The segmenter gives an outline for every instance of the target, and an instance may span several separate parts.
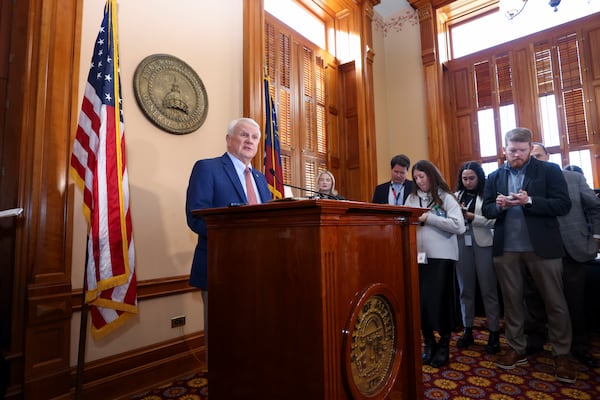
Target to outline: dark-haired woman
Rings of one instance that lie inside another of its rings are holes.
[[[466,230],[464,234],[458,236],[459,250],[459,259],[456,265],[456,273],[460,291],[460,301],[464,331],[455,345],[459,348],[467,348],[474,343],[473,328],[475,313],[475,301],[476,287],[478,281],[485,311],[489,333],[486,349],[487,354],[496,354],[500,351],[499,336],[499,328],[500,310],[497,287],[497,280],[493,264],[492,246],[493,242],[493,226],[496,220],[487,218],[482,215],[483,193],[485,182],[485,174],[480,164],[476,162],[467,162],[459,169],[456,195],[462,208],[466,226]]]
[[[415,188],[405,201],[406,206],[428,208],[419,218],[420,225],[417,229],[418,260],[421,314],[421,327],[424,343],[422,358],[424,364],[438,368],[447,364],[449,360],[449,346],[453,317],[454,269],[458,254],[457,236],[466,230],[462,211],[458,201],[434,164],[426,160],[420,160],[413,166],[412,171]],[[440,338],[439,343],[435,340],[434,331],[438,331]]]

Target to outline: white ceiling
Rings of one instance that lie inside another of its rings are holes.
[[[381,0],[380,4],[376,5],[374,8],[377,13],[379,13],[382,17],[386,17],[397,13],[401,10],[405,8],[410,6],[407,0]]]

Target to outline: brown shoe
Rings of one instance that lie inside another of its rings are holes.
[[[576,370],[570,361],[568,356],[563,355],[561,356],[557,356],[554,358],[555,368],[555,376],[558,381],[566,383],[575,383],[577,374]]]
[[[527,364],[528,362],[527,358],[525,354],[519,355],[516,351],[510,348],[500,355],[496,356],[495,365],[503,369],[507,370],[511,370],[521,365]]]

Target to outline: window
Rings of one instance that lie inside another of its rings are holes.
[[[265,22],[265,48],[266,70],[271,82],[271,95],[277,108],[284,183],[300,182],[296,185],[316,190],[316,178],[319,172],[327,168],[327,116],[325,99],[326,87],[326,58],[330,56],[326,52],[287,27],[268,13]]]
[[[571,32],[558,36],[553,40],[535,44],[535,67],[537,88],[538,104],[542,121],[542,139],[547,147],[557,146],[566,150],[564,158],[568,164],[575,164],[571,157],[575,158],[578,166],[587,165],[589,169],[584,172],[588,180],[593,176],[591,168],[591,154],[587,148],[590,144],[590,131],[587,121],[583,83],[583,73],[580,43],[575,32]],[[564,132],[563,139],[558,132]]]
[[[293,0],[264,0],[264,10],[288,26],[292,27],[300,34],[307,38],[321,48],[326,48],[326,31],[324,23],[311,13]]]
[[[295,25],[279,19],[265,10],[263,1],[244,0],[244,63],[243,68],[244,114],[261,121],[265,119],[263,79],[266,71],[270,78],[274,103],[278,114],[287,113],[277,118],[289,118],[288,131],[290,135],[288,144],[281,147],[287,158],[287,185],[315,187],[311,177],[304,177],[304,170],[318,171],[326,166],[336,177],[337,188],[347,199],[364,200],[370,199],[376,182],[376,162],[374,100],[372,95],[372,47],[371,22],[372,2],[345,0],[292,0],[320,21],[319,36],[325,31],[326,47],[322,47],[302,35]],[[303,148],[309,128],[317,134],[317,140],[312,139],[317,149]],[[314,118],[303,115],[307,110],[314,110]],[[310,79],[304,72],[309,64]],[[356,93],[369,95],[359,99]],[[312,86],[304,86],[307,78]],[[281,79],[290,79],[285,84]]]
[[[479,155],[484,163],[497,164],[497,159],[501,154],[500,150],[503,145],[504,136],[501,134],[517,126],[516,125],[515,109],[513,101],[512,69],[508,54],[501,55],[477,62],[473,65],[473,75],[476,99],[477,119],[479,142]]]
[[[464,57],[447,62],[445,72],[453,92],[448,100],[452,110],[451,117],[454,121],[456,154],[455,167],[468,160],[480,160],[490,170],[504,161],[502,150],[505,133],[516,126],[525,126],[533,130],[534,140],[543,142],[551,155],[551,160],[563,167],[569,164],[581,166],[590,186],[598,186],[596,157],[598,144],[594,134],[598,130],[600,110],[597,105],[600,86],[598,65],[600,44],[600,19],[590,17]],[[465,142],[471,148],[465,148]]]
[[[596,13],[600,11],[600,2],[596,1],[578,0],[564,1],[557,8],[556,12],[549,6],[547,1],[529,0],[520,13],[512,19],[507,19],[505,5],[508,1],[500,0],[499,7],[493,8],[493,12],[489,12],[473,17],[473,6],[464,12],[466,16],[457,15],[449,9],[443,8],[439,10],[437,14],[444,14],[444,19],[448,19],[448,14],[452,15],[448,23],[447,29],[451,40],[449,44],[453,58],[458,58],[528,35],[545,30],[558,25]],[[484,2],[478,3],[484,3],[478,12],[486,11]],[[515,7],[520,8],[523,1],[518,1]]]

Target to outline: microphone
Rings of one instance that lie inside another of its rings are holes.
[[[315,194],[316,195],[320,198],[324,198],[328,199],[337,200],[337,198],[331,195],[312,190],[313,189],[304,188],[281,182],[277,177],[275,170],[272,168],[269,169],[270,174],[274,177],[276,181],[281,183],[286,186],[306,192]]]

